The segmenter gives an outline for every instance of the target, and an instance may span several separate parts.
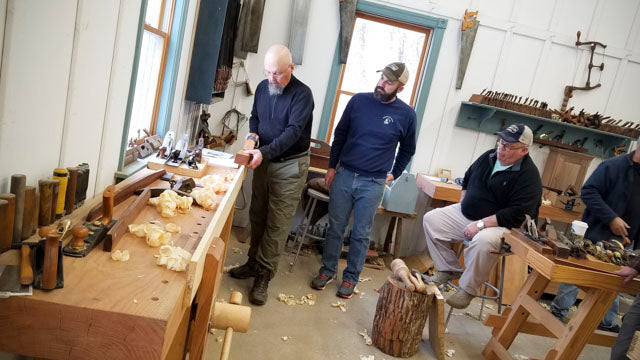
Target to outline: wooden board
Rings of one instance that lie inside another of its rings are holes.
[[[418,173],[416,177],[416,184],[418,188],[434,199],[447,201],[455,203],[459,202],[462,189],[460,185],[441,182],[431,180],[426,174]]]
[[[149,247],[144,240],[126,232],[116,248],[130,251],[130,261],[122,263],[111,260],[109,253],[95,249],[85,258],[64,257],[65,288],[47,292],[35,290],[32,297],[14,297],[2,300],[3,305],[0,309],[0,318],[8,321],[0,321],[0,351],[42,358],[112,358],[166,358],[189,304],[183,304],[188,289],[195,293],[200,282],[196,272],[174,272],[155,264],[157,249]],[[190,215],[180,214],[170,220],[190,232],[174,237],[174,242],[194,254],[204,246],[205,252],[214,237],[219,235],[230,214],[245,173],[232,168],[209,169],[213,172],[231,171],[236,175],[226,195],[220,195],[220,206],[214,211],[208,212],[199,207],[193,207]],[[84,206],[74,211],[69,217],[73,225],[81,223],[90,209],[102,200],[89,199]],[[166,223],[152,206],[147,206],[133,221],[137,223],[159,218]],[[114,207],[114,217],[118,218],[133,201],[135,196]],[[147,174],[151,170],[144,170],[116,186],[121,187]],[[199,266],[194,256],[189,267],[194,268]],[[5,259],[15,262],[13,251]],[[36,241],[36,235],[28,241]]]
[[[445,300],[438,289],[434,284],[427,284],[427,292],[429,293],[434,292],[434,302],[431,306],[428,317],[429,335],[429,341],[434,352],[438,360],[445,360],[445,337],[444,316],[444,306]]]
[[[200,178],[205,175],[209,174],[207,161],[207,157],[203,156],[201,163],[198,164],[198,169],[191,169],[184,163],[177,167],[175,166],[170,166],[165,164],[165,160],[152,156],[147,159],[147,167],[154,170],[163,169],[167,171],[173,173],[177,175],[186,176],[194,178]]]

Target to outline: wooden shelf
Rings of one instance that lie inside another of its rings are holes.
[[[539,131],[535,139],[541,134],[554,131],[552,137],[566,130],[563,140],[564,146],[558,146],[565,148],[576,140],[588,137],[584,145],[585,153],[604,158],[614,157],[613,150],[615,146],[624,146],[628,151],[630,142],[637,139],[622,135],[562,122],[505,109],[483,104],[462,101],[456,125],[462,127],[491,134],[500,131],[504,121],[506,126],[516,123],[521,123],[527,125],[533,130],[537,129],[539,125],[543,126]],[[596,146],[595,141],[602,141],[602,147]]]

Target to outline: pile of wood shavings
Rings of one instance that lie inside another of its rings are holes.
[[[335,303],[332,303],[331,306],[335,308],[339,308],[342,312],[346,312],[346,303],[343,301],[339,301]]]
[[[297,305],[305,305],[303,304],[311,305],[315,305],[316,295],[312,294],[303,295],[300,299],[296,299],[294,295],[287,295],[281,292],[278,296],[278,300],[290,306]]]

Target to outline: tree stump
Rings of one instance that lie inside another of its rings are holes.
[[[427,294],[412,292],[398,286],[394,279],[388,278],[385,284],[381,287],[372,329],[372,341],[375,346],[386,354],[398,357],[410,357],[417,352],[421,342],[423,330],[434,298],[434,293]]]

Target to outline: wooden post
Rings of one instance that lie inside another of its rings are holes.
[[[386,354],[398,357],[410,357],[418,351],[422,338],[422,334],[435,294],[412,292],[399,287],[393,279],[389,278],[381,288],[372,328],[372,341],[375,346]]]

